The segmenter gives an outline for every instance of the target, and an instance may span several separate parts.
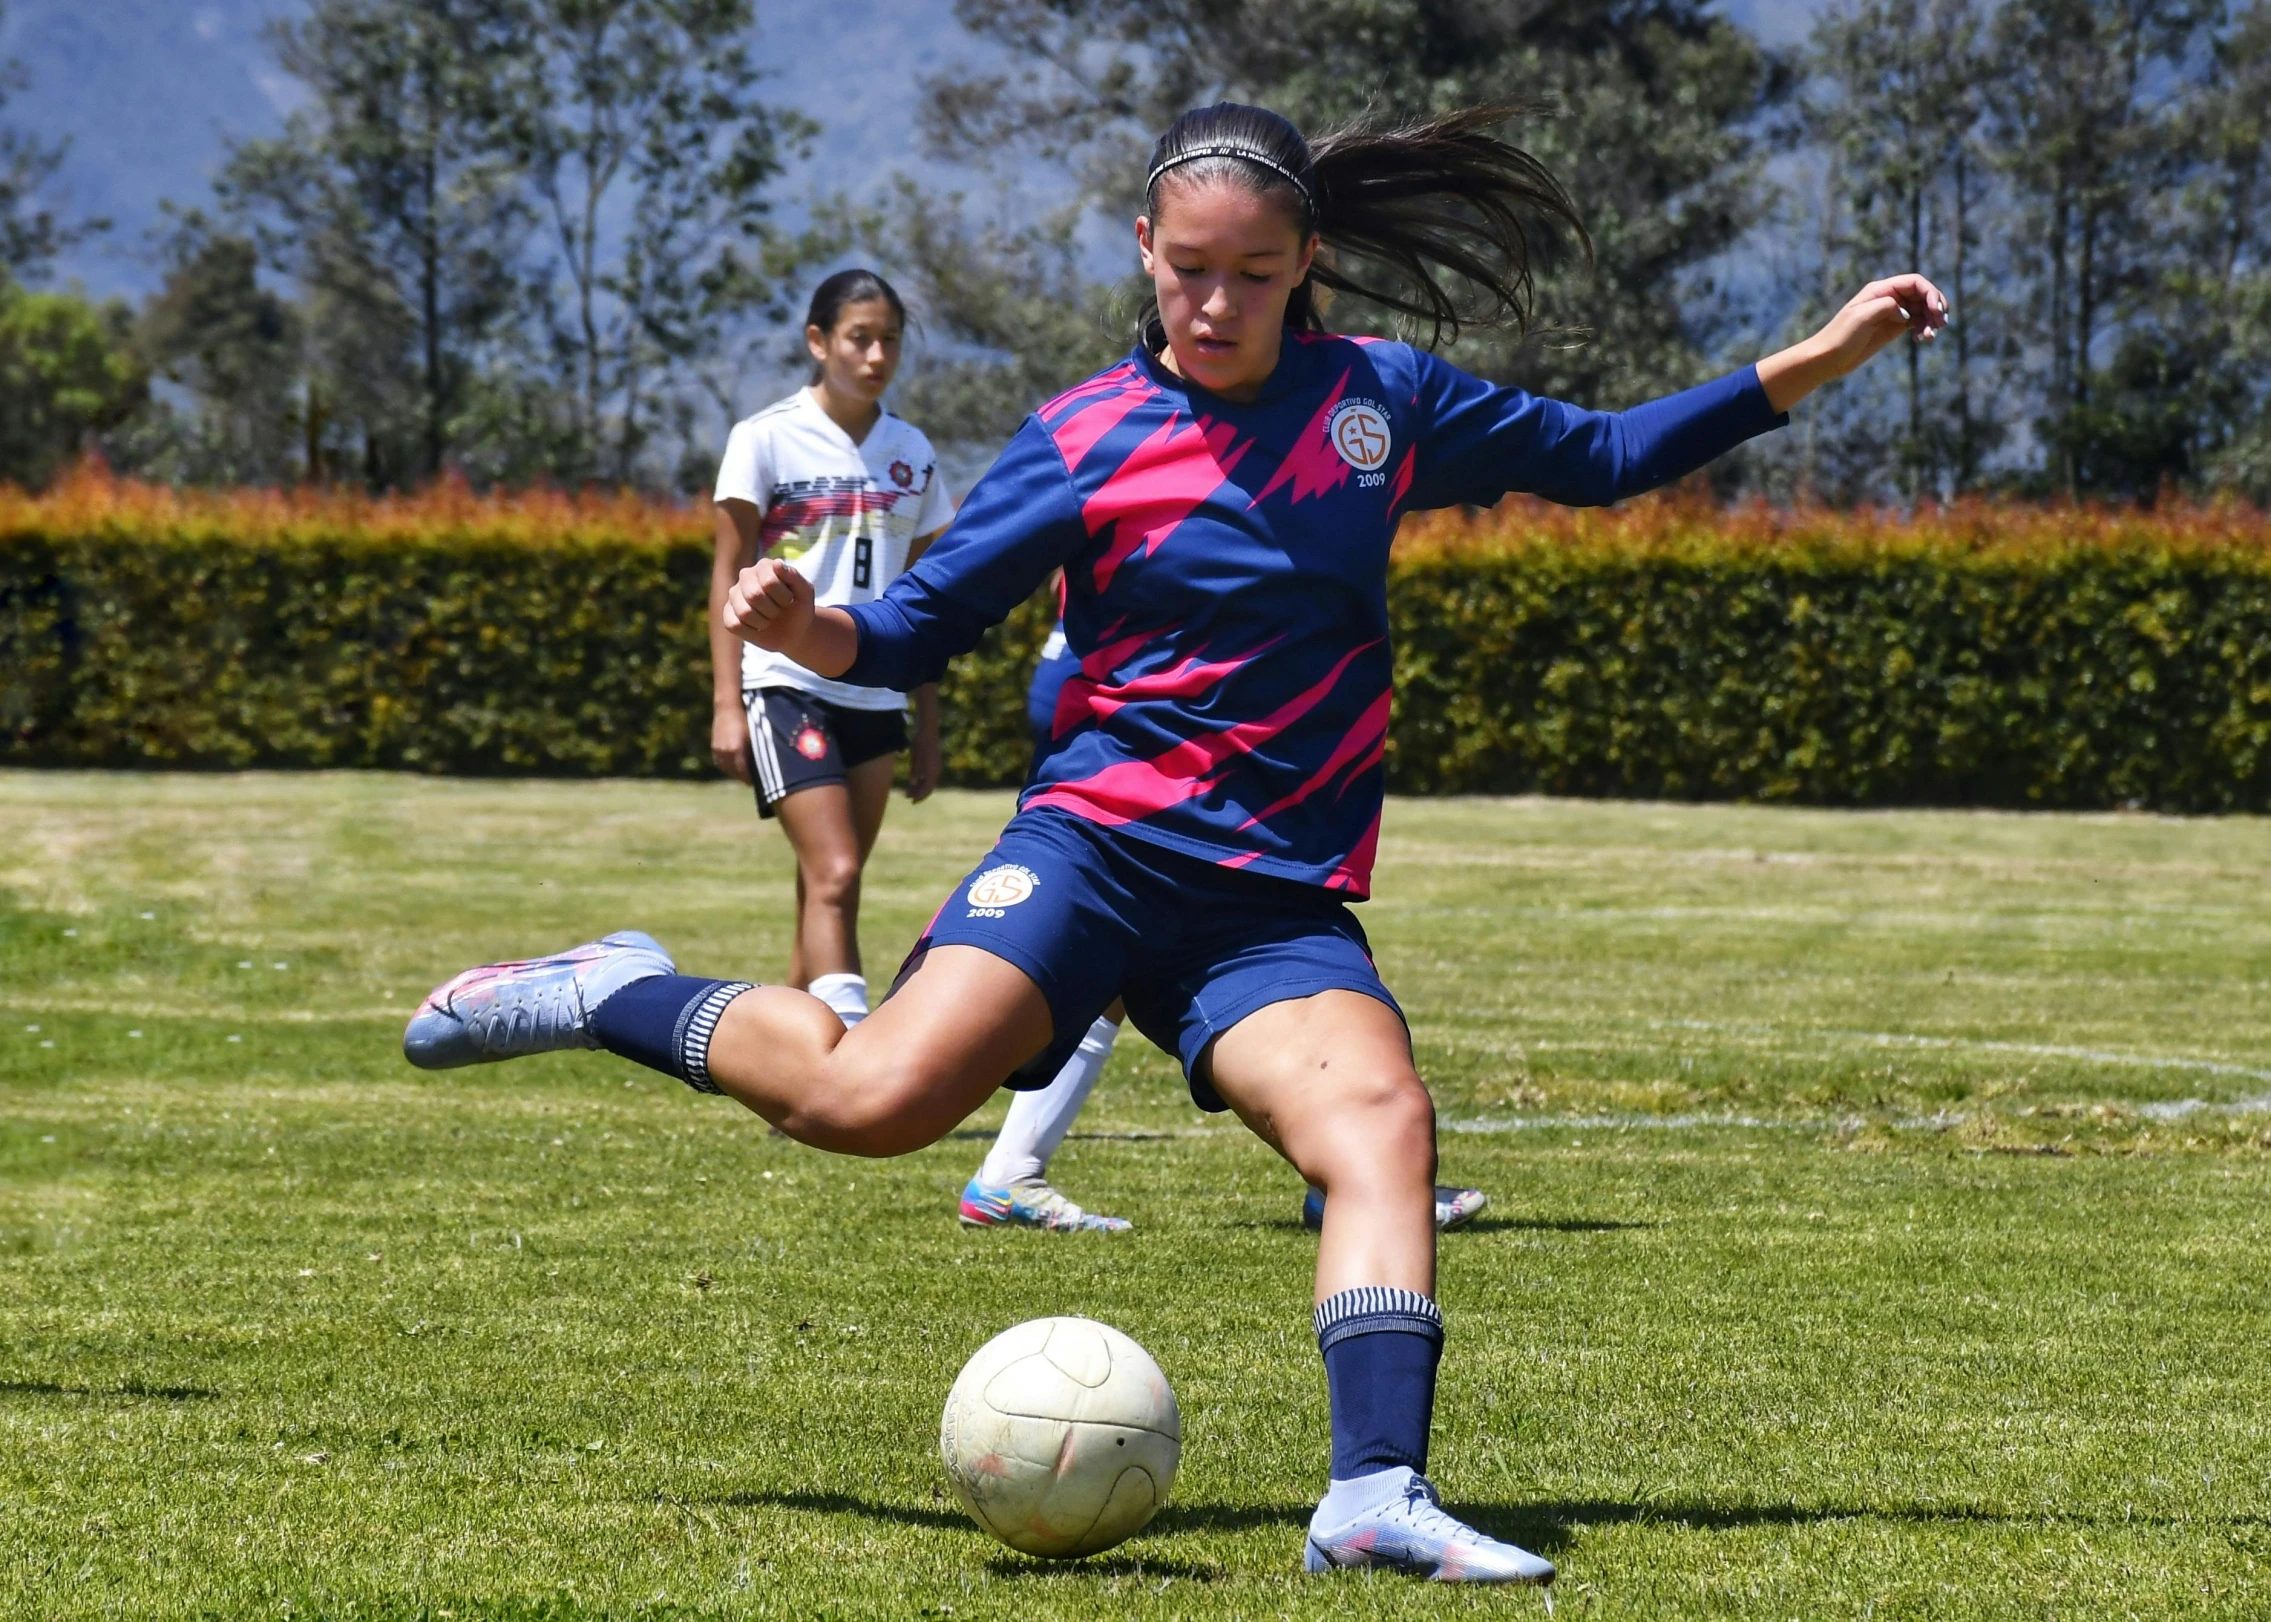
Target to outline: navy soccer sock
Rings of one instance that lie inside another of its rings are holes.
[[[604,1049],[681,1080],[696,1091],[719,1095],[722,1090],[709,1078],[708,1049],[725,1007],[752,984],[665,973],[640,979],[609,995],[591,1015],[593,1032]]]
[[[1337,1292],[1315,1308],[1316,1331],[1327,1374],[1332,1432],[1331,1478],[1340,1482],[1400,1466],[1425,1473],[1437,1373],[1444,1337],[1442,1317],[1433,1300],[1416,1292],[1385,1286],[1366,1286]]]

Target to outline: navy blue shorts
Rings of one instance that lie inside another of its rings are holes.
[[[1006,1082],[1014,1090],[1046,1087],[1096,1019],[1116,998],[1124,997],[1129,1017],[1148,1039],[1180,1058],[1195,1103],[1212,1112],[1226,1107],[1204,1072],[1211,1041],[1263,1006],[1333,990],[1359,991],[1403,1015],[1372,962],[1364,932],[1347,904],[1319,888],[1205,862],[1051,808],[1015,815],[991,853],[944,905],[900,972],[902,983],[932,946],[973,945],[1014,964],[1035,981],[1050,1004],[1054,1033],[1051,1047]]]

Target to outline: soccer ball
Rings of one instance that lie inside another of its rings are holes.
[[[1156,1362],[1128,1336],[1107,1325],[1081,1317],[1053,1317],[1021,1323],[989,1341],[968,1361],[950,1392],[941,1421],[941,1453],[957,1497],[976,1523],[1014,1550],[1050,1558],[1076,1558],[1109,1549],[1141,1529],[1168,1495],[1179,1461],[1182,1428],[1175,1398]]]

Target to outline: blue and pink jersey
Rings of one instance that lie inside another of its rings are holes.
[[[1234,403],[1187,384],[1142,350],[1057,398],[1029,418],[938,540],[879,600],[851,606],[860,646],[846,682],[905,690],[932,680],[1058,568],[1064,569],[1064,629],[1080,670],[1065,682],[1021,805],[1053,808],[1189,855],[1365,897],[1377,846],[1392,682],[1386,588],[1390,542],[1405,512],[1455,505],[1487,506],[1516,491],[1571,505],[1603,505],[1670,482],[1786,419],[1773,412],[1753,368],[1620,414],[1588,411],[1482,382],[1430,354],[1399,343],[1289,333],[1280,363],[1256,401]]]

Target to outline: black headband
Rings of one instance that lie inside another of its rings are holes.
[[[1161,161],[1150,170],[1146,185],[1147,195],[1165,173],[1184,164],[1205,159],[1221,157],[1234,158],[1261,166],[1283,177],[1300,192],[1313,214],[1316,207],[1315,195],[1307,179],[1275,158],[1242,145],[1232,144],[1212,144],[1185,150]]]

